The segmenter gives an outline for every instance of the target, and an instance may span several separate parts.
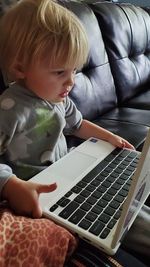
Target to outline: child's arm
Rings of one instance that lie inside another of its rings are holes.
[[[89,137],[94,137],[107,141],[113,145],[119,147],[125,147],[130,149],[134,149],[134,146],[132,145],[126,140],[119,136],[114,134],[107,130],[91,122],[86,120],[82,120],[82,122],[80,128],[74,132],[74,135],[81,138],[86,139],[91,138]]]
[[[46,185],[34,183],[29,181],[24,181],[20,179],[15,176],[12,176],[6,183],[3,188],[2,190],[1,199],[3,200],[7,200],[8,202],[10,207],[14,210],[16,214],[20,215],[24,215],[35,218],[40,218],[42,215],[42,211],[40,207],[38,199],[40,193],[48,193],[54,191],[57,187],[55,183],[53,184]]]

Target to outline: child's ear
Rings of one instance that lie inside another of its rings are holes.
[[[24,68],[22,64],[18,62],[15,62],[12,67],[12,71],[13,75],[14,76],[16,80],[24,79],[25,77]]]

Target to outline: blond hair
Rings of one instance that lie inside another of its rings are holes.
[[[88,45],[87,36],[84,28],[78,18],[71,11],[52,0],[22,0],[8,10],[6,14],[2,17],[0,25],[0,65],[7,76],[12,76],[12,68],[15,62],[19,62],[26,67],[31,63],[38,62],[45,59],[50,65],[54,65],[60,62],[65,66],[74,65],[78,68],[82,67],[86,63],[88,52]]]

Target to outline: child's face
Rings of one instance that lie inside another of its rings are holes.
[[[50,68],[45,65],[47,64],[42,63],[41,64],[29,66],[27,71],[24,72],[24,83],[27,88],[32,91],[38,96],[43,99],[54,103],[63,101],[66,96],[68,95],[72,88],[74,84],[74,80],[75,74],[76,71],[74,67],[69,68],[59,67]]]

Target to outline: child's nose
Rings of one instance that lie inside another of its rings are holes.
[[[69,86],[73,86],[74,84],[74,74],[71,74],[66,81],[66,84]]]

